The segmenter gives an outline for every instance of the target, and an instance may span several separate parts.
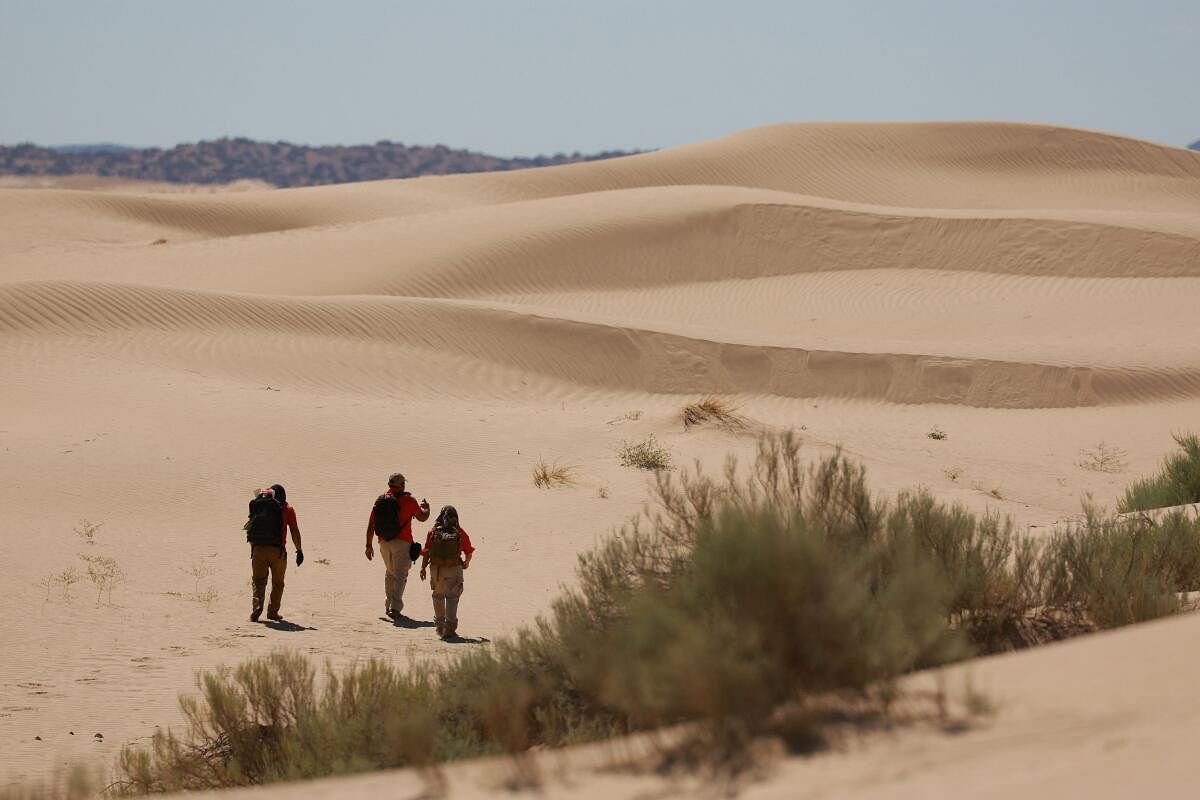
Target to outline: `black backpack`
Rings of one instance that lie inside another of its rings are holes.
[[[283,546],[284,526],[283,506],[273,495],[264,493],[258,495],[249,502],[249,520],[246,526],[247,541],[253,545]]]
[[[400,535],[402,528],[399,519],[399,496],[409,496],[408,491],[396,495],[384,494],[379,496],[375,502],[373,512],[374,531],[383,541],[391,541]]]

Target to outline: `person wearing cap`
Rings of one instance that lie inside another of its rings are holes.
[[[442,639],[447,640],[457,637],[459,600],[464,590],[464,572],[469,566],[475,550],[467,533],[460,525],[457,510],[452,506],[444,506],[437,517],[434,527],[428,532],[422,552],[421,581],[426,579],[428,566],[433,565],[430,580],[436,632]]]
[[[249,620],[257,622],[263,611],[268,574],[270,578],[271,590],[266,615],[269,620],[281,621],[280,607],[285,584],[284,579],[287,566],[286,540],[289,529],[296,552],[296,563],[298,567],[303,563],[304,555],[295,509],[288,503],[285,488],[278,483],[258,491],[256,495],[272,499],[278,517],[266,517],[276,521],[271,526],[278,525],[278,534],[263,538],[255,537],[251,541],[252,583],[252,609]],[[251,527],[248,521],[247,530]]]
[[[406,480],[402,473],[394,473],[388,478],[388,491],[377,499],[370,515],[366,532],[365,556],[372,561],[374,554],[372,535],[378,539],[380,552],[385,565],[385,615],[394,620],[400,618],[403,607],[403,597],[409,573],[416,556],[411,553],[414,548],[411,525],[413,519],[422,522],[428,520],[430,513],[429,503],[424,499],[419,503],[405,490]],[[387,516],[377,518],[377,514]]]

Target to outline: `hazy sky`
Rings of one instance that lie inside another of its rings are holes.
[[[444,143],[499,155],[654,148],[695,141],[767,123],[794,120],[997,119],[1067,124],[1184,145],[1200,137],[1200,0],[888,0],[862,1],[684,0],[458,0],[454,2],[247,0],[112,2],[101,0],[0,0],[0,144],[120,143],[154,147],[231,135],[315,144],[366,143],[384,139],[411,144]]]

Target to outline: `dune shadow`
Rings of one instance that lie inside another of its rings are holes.
[[[417,620],[404,616],[400,616],[396,618],[380,617],[380,620],[391,624],[396,627],[410,629],[430,628],[435,626],[434,621]]]
[[[270,620],[262,623],[267,627],[277,631],[290,632],[317,631],[317,628],[303,625],[285,620]]]

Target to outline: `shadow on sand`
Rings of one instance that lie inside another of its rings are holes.
[[[269,620],[261,623],[271,629],[284,632],[294,632],[315,631],[319,629],[313,627],[309,627],[285,620]]]
[[[391,623],[394,627],[408,629],[434,628],[436,624],[432,621],[416,620],[402,615],[393,619],[383,616],[379,617],[380,621]],[[440,640],[450,644],[481,644],[491,642],[485,637],[471,638],[469,637],[456,636]]]
[[[456,635],[442,640],[442,641],[448,644],[481,644],[490,642],[490,640],[485,637],[479,637],[473,638]]]
[[[409,629],[430,628],[434,627],[435,623],[431,621],[417,620],[402,615],[393,619],[386,617],[378,617],[381,621],[389,623],[396,627]]]

